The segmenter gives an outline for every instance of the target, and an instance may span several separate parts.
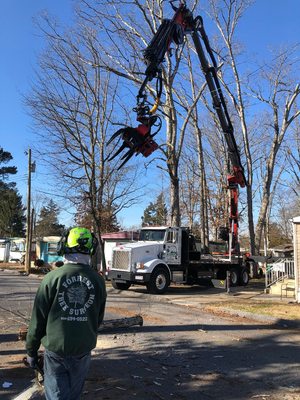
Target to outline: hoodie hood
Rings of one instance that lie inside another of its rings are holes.
[[[66,263],[83,264],[90,265],[91,258],[90,257],[88,254],[75,253],[71,253],[69,254],[65,254],[64,257],[64,262]]]

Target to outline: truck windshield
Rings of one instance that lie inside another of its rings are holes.
[[[139,240],[142,241],[163,241],[164,239],[166,230],[165,229],[163,230],[141,230],[140,233]]]

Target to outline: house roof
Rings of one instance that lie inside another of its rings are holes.
[[[276,251],[293,251],[293,244],[285,244],[283,245],[279,245],[271,249],[271,250]]]
[[[126,240],[124,239],[131,240],[137,240],[138,238],[138,232],[134,231],[122,231],[118,232],[114,232],[102,234],[101,237],[104,240]]]
[[[41,238],[40,241],[45,242],[57,242],[61,240],[61,236],[45,236]]]

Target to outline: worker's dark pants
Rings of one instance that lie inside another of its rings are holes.
[[[79,356],[70,356],[62,357],[50,351],[45,350],[44,359],[44,381],[45,395],[47,400],[78,400],[82,391],[85,379],[89,369],[91,357],[90,352]]]

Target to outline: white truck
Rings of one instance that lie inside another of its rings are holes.
[[[240,256],[214,256],[201,253],[200,243],[196,242],[195,237],[189,232],[188,228],[176,227],[148,227],[141,229],[138,242],[121,244],[113,249],[111,265],[108,266],[108,277],[111,281],[114,288],[121,290],[127,290],[132,284],[145,285],[150,293],[162,294],[167,290],[171,282],[186,284],[200,284],[214,279],[225,280],[227,275],[227,271],[230,271],[230,286],[247,285],[249,280],[250,264]]]

